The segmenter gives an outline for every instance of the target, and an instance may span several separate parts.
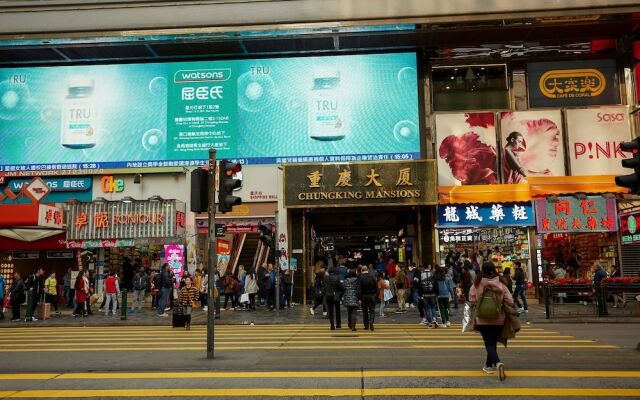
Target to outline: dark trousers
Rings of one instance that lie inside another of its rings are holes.
[[[224,304],[222,308],[227,308],[228,300],[231,299],[232,307],[235,308],[236,304],[235,298],[235,294],[231,293],[226,293],[224,294],[225,298]]]
[[[291,307],[291,286],[289,285],[284,285],[283,288],[284,299],[285,301],[286,307]]]
[[[255,310],[256,308],[256,293],[250,293],[249,296],[249,307],[251,310]]]
[[[11,301],[13,319],[20,319],[20,308],[21,302],[19,301]]]
[[[76,302],[76,306],[74,310],[74,314],[79,315],[86,315],[85,308],[85,302]]]
[[[52,304],[56,313],[58,310],[58,300],[57,295],[46,294],[45,297],[45,301]]]
[[[480,331],[484,342],[487,355],[485,366],[488,367],[495,367],[496,363],[500,362],[497,351],[497,345],[499,336],[503,328],[503,325],[479,325],[475,328]]]
[[[449,298],[439,297],[438,300],[438,306],[440,311],[442,322],[445,323],[449,321]]]
[[[516,285],[514,295],[513,294],[515,304],[520,309],[523,305],[525,310],[527,310],[528,306],[526,298],[526,284],[522,284],[524,285]],[[518,301],[521,299],[522,300],[522,304]]]
[[[326,300],[328,309],[328,317],[330,322],[331,328],[341,328],[340,298],[335,298],[332,296],[327,296]]]
[[[268,288],[270,289],[266,289],[266,306],[272,311],[275,307],[275,288]]]
[[[375,307],[377,300],[376,294],[366,294],[362,296],[363,325],[365,329],[369,329],[373,327],[375,316]]]
[[[348,315],[348,325],[350,329],[355,330],[357,321],[357,306],[349,306],[347,307]]]
[[[422,319],[424,319],[426,318],[424,301],[423,302],[423,297],[420,295],[419,294],[418,301],[418,308],[419,314]]]
[[[318,295],[314,296],[314,304],[312,308],[315,310],[321,303],[323,306],[323,312],[326,312],[326,305],[324,301],[324,296],[316,296]]]

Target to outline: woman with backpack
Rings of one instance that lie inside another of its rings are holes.
[[[475,329],[481,333],[487,354],[485,365],[482,370],[488,374],[494,374],[497,370],[499,374],[500,380],[506,379],[504,363],[500,362],[497,351],[497,344],[505,323],[506,316],[503,307],[503,303],[513,307],[514,301],[512,296],[507,287],[507,282],[497,273],[495,265],[491,261],[487,261],[483,264],[481,272],[477,275],[469,295],[469,301],[475,305],[476,312],[475,325]]]

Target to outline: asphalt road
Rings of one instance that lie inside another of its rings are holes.
[[[216,359],[205,360],[206,331],[202,326],[189,331],[162,326],[90,327],[21,327],[0,329],[0,398],[261,398],[403,398],[559,398],[640,398],[640,351],[636,350],[640,336],[640,324],[545,324],[525,326],[516,339],[511,341],[508,349],[499,348],[500,355],[507,367],[508,379],[503,382],[480,371],[485,357],[481,340],[477,334],[461,334],[458,325],[448,329],[431,329],[415,324],[379,324],[375,332],[346,330],[330,331],[326,325],[301,324],[265,326],[230,325],[218,327],[216,333]]]

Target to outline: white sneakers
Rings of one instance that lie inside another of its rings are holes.
[[[451,326],[451,324],[448,320],[445,325],[447,328]]]
[[[309,309],[311,315],[315,315],[314,309],[312,308]]]
[[[496,370],[495,368],[491,367],[486,367],[486,366],[482,368],[483,371],[488,374],[495,374]]]
[[[419,321],[419,325],[426,325],[427,323],[426,317],[425,319],[424,317],[421,321],[420,323]]]

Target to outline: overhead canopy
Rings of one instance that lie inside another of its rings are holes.
[[[532,200],[528,184],[501,184],[497,185],[475,185],[453,186],[438,186],[439,204],[466,203],[522,202]]]
[[[518,202],[529,201],[547,196],[554,195],[582,193],[595,194],[611,193],[620,194],[630,193],[628,189],[616,186],[614,175],[597,175],[595,176],[571,176],[549,177],[528,177],[528,183],[516,184],[445,186],[438,186],[439,204]]]
[[[620,194],[629,193],[628,189],[620,187],[615,184],[615,175],[593,175],[589,176],[571,176],[549,177],[528,177],[528,183],[532,197],[541,197],[551,195],[582,193],[598,194],[605,193],[615,193]]]

